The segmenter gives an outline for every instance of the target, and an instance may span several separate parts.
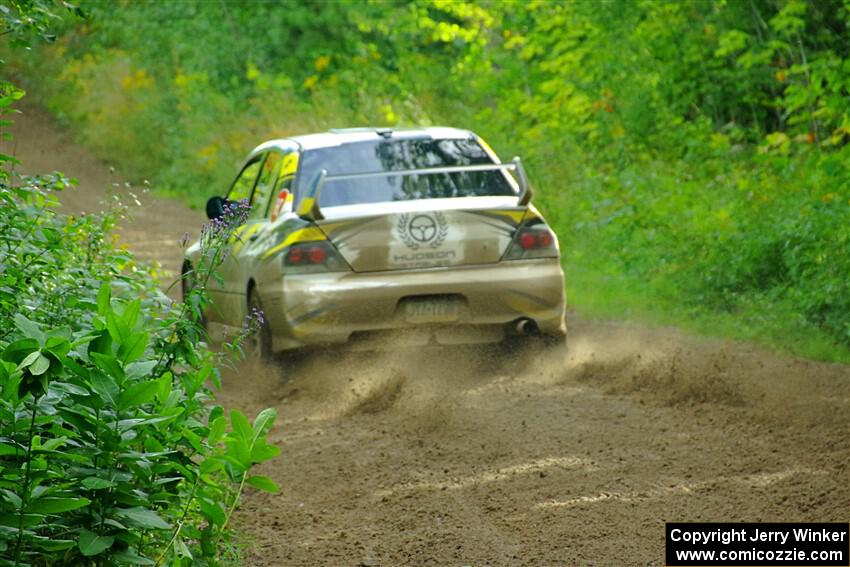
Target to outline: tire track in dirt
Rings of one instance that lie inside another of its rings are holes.
[[[249,362],[226,374],[221,402],[252,414],[269,405],[278,407],[280,418],[270,437],[284,449],[281,458],[258,471],[274,478],[283,488],[277,496],[248,491],[238,516],[245,565],[371,565],[659,565],[663,562],[664,521],[846,521],[850,492],[850,368],[783,357],[745,344],[693,338],[671,329],[648,329],[634,324],[588,322],[571,313],[571,350],[567,358],[510,359],[487,350],[388,350],[368,355],[332,350],[290,367],[265,367]],[[121,178],[81,149],[38,110],[28,106],[15,127],[17,154],[28,171],[61,170],[80,179],[80,187],[61,197],[69,211],[93,210],[107,187]],[[203,215],[169,201],[142,194],[143,204],[121,236],[143,258],[157,260],[172,271],[180,267],[177,243],[184,231],[197,234]]]

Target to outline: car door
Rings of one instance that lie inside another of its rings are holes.
[[[282,154],[278,151],[272,150],[265,153],[259,161],[260,165],[259,172],[250,197],[250,210],[246,222],[236,230],[229,246],[229,254],[222,266],[221,271],[225,286],[225,310],[227,317],[226,324],[240,327],[247,313],[247,295],[248,284],[255,271],[258,252],[264,245],[263,236],[268,228],[271,199],[282,163]]]

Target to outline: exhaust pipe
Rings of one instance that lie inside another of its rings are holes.
[[[539,330],[536,323],[530,319],[521,319],[516,323],[515,330],[518,335],[534,335],[539,334]]]

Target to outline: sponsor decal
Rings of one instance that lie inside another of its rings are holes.
[[[455,258],[455,252],[450,250],[448,251],[438,251],[434,252],[428,251],[417,252],[404,254],[394,255],[392,259],[396,262],[407,262],[429,260],[449,260]]]
[[[454,251],[450,250],[446,251],[420,251],[394,255],[393,260],[399,267],[408,268],[423,268],[436,267],[448,265],[455,259],[456,255]]]
[[[409,249],[416,250],[426,247],[437,248],[445,241],[448,231],[448,221],[442,213],[436,212],[425,214],[401,214],[397,223],[397,231],[401,239]]]

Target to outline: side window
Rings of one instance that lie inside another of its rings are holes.
[[[283,155],[282,164],[275,188],[275,197],[270,216],[272,221],[276,220],[279,215],[291,209],[293,202],[293,181],[298,168],[299,154],[296,150]]]
[[[270,152],[263,165],[251,202],[252,207],[249,218],[258,220],[265,218],[268,210],[270,198],[275,184],[281,164],[283,156],[279,153],[275,152]]]
[[[243,168],[236,180],[234,182],[227,196],[227,200],[232,201],[237,201],[250,198],[262,161],[262,156]]]

